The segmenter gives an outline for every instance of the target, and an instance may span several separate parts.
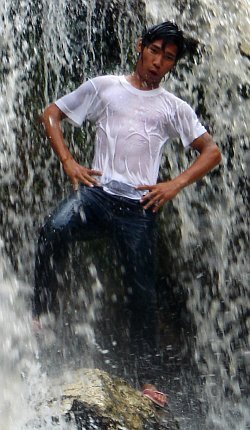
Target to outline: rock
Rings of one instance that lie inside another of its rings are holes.
[[[250,60],[250,42],[244,41],[242,42],[241,42],[239,46],[241,54],[244,56],[248,57]]]
[[[78,429],[90,430],[94,429],[107,430],[177,430],[179,427],[168,407],[168,406],[163,409],[156,406],[149,400],[141,395],[141,393],[131,387],[123,380],[119,378],[110,376],[106,372],[96,369],[83,369],[73,372],[73,381],[63,386],[62,391],[62,395],[60,401],[61,414],[65,417],[67,421],[75,421]],[[53,399],[50,403],[51,408],[56,402],[58,405],[58,399]]]

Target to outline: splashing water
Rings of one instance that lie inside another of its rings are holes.
[[[74,88],[87,77],[110,72],[127,72],[134,57],[134,42],[141,31],[144,18],[143,3],[130,1],[116,1],[80,0],[73,2],[62,0],[56,3],[49,1],[10,0],[0,3],[1,28],[0,103],[1,146],[0,158],[1,185],[1,256],[0,271],[1,371],[0,414],[1,426],[6,430],[34,429],[39,427],[37,420],[38,410],[42,417],[44,429],[54,428],[50,421],[51,413],[43,405],[51,387],[38,355],[38,346],[31,329],[30,299],[34,258],[34,245],[38,228],[47,213],[68,190],[68,185],[56,159],[46,144],[36,117],[44,106],[66,92]],[[235,5],[211,0],[187,1],[157,1],[149,0],[146,9],[148,23],[160,21],[164,18],[173,20],[200,44],[189,64],[182,61],[178,70],[166,84],[167,88],[189,102],[209,125],[210,130],[223,152],[223,162],[220,168],[199,183],[186,190],[173,201],[174,218],[169,219],[166,208],[162,216],[162,247],[171,250],[172,269],[164,275],[177,292],[184,288],[188,298],[187,305],[196,327],[195,354],[200,376],[196,384],[203,386],[202,398],[207,407],[206,429],[246,429],[250,419],[247,404],[248,389],[247,377],[250,355],[248,340],[249,321],[247,314],[249,305],[248,238],[249,227],[246,215],[247,183],[247,159],[246,152],[249,148],[249,136],[247,116],[249,109],[249,58],[242,55],[239,47],[249,32],[249,13],[247,2],[242,0]],[[88,259],[86,271],[92,286],[91,300],[85,297],[83,288],[79,288],[78,295],[90,310],[84,322],[76,319],[74,329],[75,336],[93,339],[92,323],[98,306],[98,299],[101,289],[93,263]],[[80,161],[84,150],[87,161],[91,155],[90,145],[91,133],[67,129],[67,141]],[[172,177],[189,164],[190,160],[181,150],[176,156],[173,144],[165,155]],[[174,250],[169,237],[176,237],[176,230],[180,234]],[[61,338],[57,342],[47,336],[47,345],[63,343]],[[61,345],[61,355],[65,357],[69,345]],[[72,342],[73,349],[79,344]],[[63,422],[58,425],[63,430]]]
[[[132,55],[131,40],[136,40],[136,31],[140,32],[141,24],[134,11],[138,12],[138,6],[132,9],[130,2],[112,2],[89,1],[81,0],[74,2],[62,0],[56,3],[50,1],[10,0],[0,4],[0,44],[1,48],[0,83],[1,87],[0,104],[1,146],[0,164],[1,178],[1,231],[2,235],[0,277],[1,281],[0,298],[1,346],[0,362],[1,372],[0,414],[1,428],[12,430],[43,428],[48,430],[54,426],[51,421],[52,411],[45,406],[53,383],[46,378],[46,373],[40,364],[47,355],[51,358],[52,366],[59,368],[68,353],[66,330],[63,326],[60,339],[55,339],[49,329],[50,321],[45,321],[45,351],[40,351],[31,328],[31,313],[30,309],[32,277],[34,262],[34,247],[38,228],[51,207],[68,191],[67,183],[57,161],[45,142],[37,117],[45,105],[74,88],[87,77],[110,71],[127,68],[128,57]],[[77,298],[83,302],[88,310],[84,320],[76,319],[73,330],[74,337],[82,338],[92,344],[94,335],[91,325],[98,307],[98,297],[102,288],[92,261],[86,261],[86,271],[90,282],[91,298],[87,297],[83,288],[78,289]],[[83,134],[69,131],[68,140],[77,156],[82,156]],[[56,425],[61,429],[70,427],[60,422]],[[88,365],[89,360],[81,357],[81,364]],[[56,358],[51,355],[51,344],[56,352]],[[91,138],[86,132],[85,137],[88,145]],[[90,151],[85,144],[85,153],[90,157]],[[71,349],[77,349],[73,340]]]
[[[240,47],[243,43],[249,43],[250,14],[248,2],[242,1],[234,5],[225,1],[220,2],[206,1],[165,2],[159,10],[158,1],[147,1],[148,18],[155,23],[164,17],[174,21],[199,43],[200,52],[192,66],[187,69],[183,63],[177,79],[167,82],[167,86],[193,105],[207,123],[215,140],[222,150],[223,162],[219,172],[214,172],[197,185],[192,187],[175,200],[174,205],[181,222],[181,251],[176,252],[176,272],[171,281],[173,285],[180,284],[188,291],[188,306],[197,327],[195,349],[195,355],[204,385],[204,395],[208,403],[207,426],[212,429],[248,429],[250,419],[248,406],[249,386],[248,374],[250,353],[248,340],[249,322],[248,314],[249,306],[249,224],[247,216],[247,205],[249,157],[249,57],[243,56]],[[177,158],[171,167],[178,172],[179,165],[186,162]],[[171,231],[171,227],[166,228],[166,237]],[[176,227],[176,222],[172,222],[172,229]],[[182,255],[181,261],[178,255]]]

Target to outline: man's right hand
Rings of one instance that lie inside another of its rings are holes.
[[[79,188],[79,183],[82,183],[88,186],[93,187],[94,185],[98,185],[98,181],[93,177],[96,176],[100,176],[103,174],[99,171],[95,170],[84,167],[77,163],[73,158],[70,158],[65,160],[62,164],[65,172],[70,179],[72,185],[75,191]]]
[[[79,183],[82,183],[92,188],[94,185],[98,185],[98,183],[94,176],[100,176],[103,174],[99,171],[93,170],[82,166],[77,163],[72,156],[66,144],[65,143],[61,128],[61,122],[66,116],[53,102],[51,105],[47,106],[42,115],[41,116],[41,121],[44,126],[46,134],[54,151],[59,158],[63,166],[63,168],[70,180],[75,191],[78,189]]]

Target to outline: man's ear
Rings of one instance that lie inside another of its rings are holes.
[[[142,38],[139,38],[136,45],[136,51],[141,54],[142,50]]]

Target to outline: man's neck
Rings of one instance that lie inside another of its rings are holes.
[[[137,89],[141,90],[148,91],[159,88],[159,83],[154,83],[156,84],[151,83],[147,83],[146,81],[142,79],[137,71],[134,71],[133,73],[127,76],[126,77],[127,81],[134,87]]]

